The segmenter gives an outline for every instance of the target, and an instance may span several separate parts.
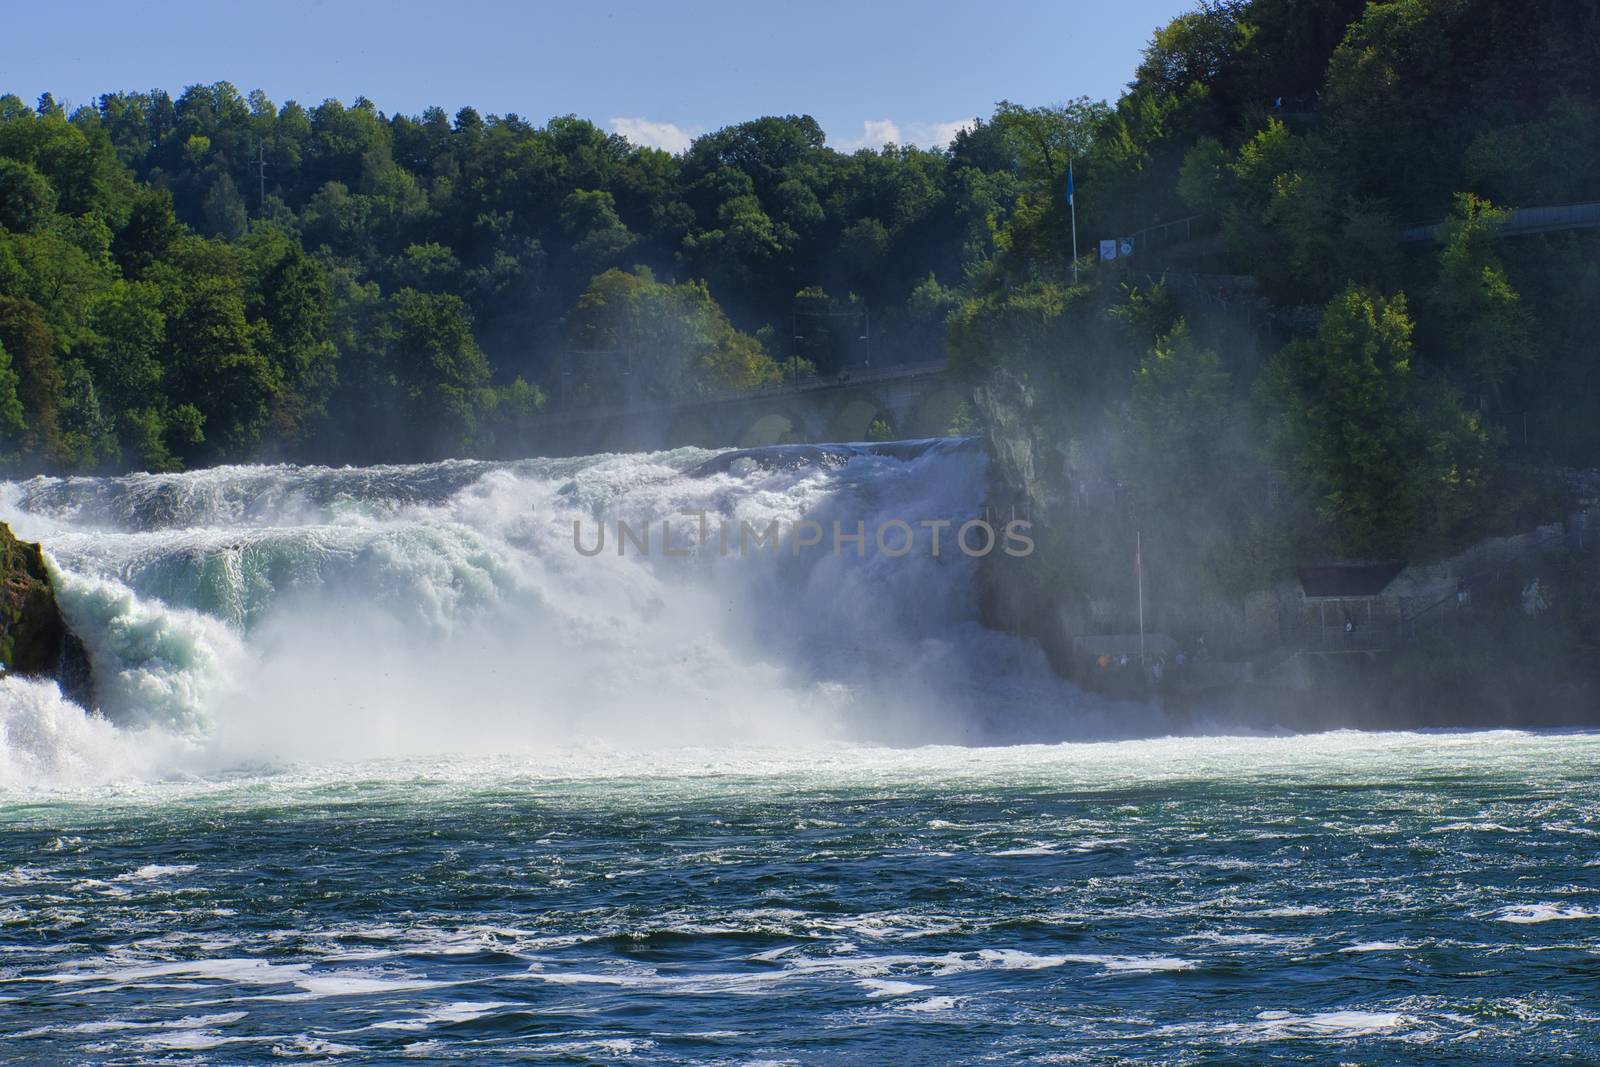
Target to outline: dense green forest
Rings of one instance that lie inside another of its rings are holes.
[[[1600,351],[1589,323],[1600,296],[1600,234],[1579,229],[1516,237],[1499,233],[1514,208],[1600,201],[1600,5],[1590,0],[1392,0],[1259,0],[1207,4],[1158,31],[1127,93],[1114,105],[1035,109],[1019,146],[1022,177],[1040,187],[1018,203],[948,319],[951,354],[980,381],[1012,369],[1030,382],[1038,427],[1065,459],[1069,483],[1111,472],[1141,525],[1158,530],[1156,563],[1200,594],[1245,589],[1307,557],[1423,558],[1563,515],[1558,466],[1600,461]],[[1138,253],[1072,280],[1065,200],[1047,189],[1067,152],[1074,155],[1080,225],[1102,237],[1185,218],[1181,233],[1153,229]],[[1095,567],[1066,565],[1060,580],[1094,594]],[[1102,525],[1068,535],[1079,558],[1110,532]],[[1434,222],[1435,240],[1399,241],[1400,232]]]
[[[1600,384],[1591,312],[1600,293],[1595,234],[1499,235],[1510,210],[1600,199],[1600,4],[1595,0],[1244,0],[1208,3],[1157,30],[1121,98],[1030,107],[1003,102],[944,147],[835,152],[809,116],[766,117],[702,135],[680,156],[636,145],[572,115],[536,125],[515,114],[387,115],[373,101],[280,104],[226,84],[108,95],[68,113],[52,99],[0,98],[0,462],[9,473],[150,470],[272,458],[336,463],[518,453],[540,408],[753,388],[854,363],[950,358],[976,383],[1019,374],[1037,394],[1036,416],[1071,470],[1113,470],[1148,516],[1184,533],[1165,549],[1217,580],[1299,552],[1386,556],[1438,549],[1542,506],[1519,474],[1527,465],[1600,461]],[[1101,238],[1134,236],[1137,253],[1102,265],[1091,252]],[[1065,181],[1071,163],[1082,252],[1075,265]],[[1399,242],[1401,228],[1444,221],[1439,241]],[[816,327],[860,315],[871,331]]]
[[[1002,131],[982,124],[946,152],[896,148],[845,155],[824,147],[824,133],[810,117],[763,118],[706,135],[680,156],[640,147],[570,115],[536,126],[515,115],[385,115],[369,100],[304,107],[220,84],[167,93],[111,94],[68,115],[47,96],[31,109],[13,96],[0,101],[0,343],[7,354],[0,375],[0,447],[11,470],[158,469],[271,457],[338,462],[515,453],[526,419],[550,398],[570,404],[750,388],[862,358],[824,324],[872,316],[878,358],[941,358],[943,321],[965,272],[988,255],[1023,186]],[[796,337],[796,302],[816,326]]]

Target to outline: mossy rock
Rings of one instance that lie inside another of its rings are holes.
[[[72,633],[60,611],[51,577],[40,544],[19,540],[6,523],[0,523],[0,675],[15,674],[56,679],[68,697],[86,705],[91,702],[92,686],[87,655],[80,640]]]

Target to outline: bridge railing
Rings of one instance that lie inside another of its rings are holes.
[[[1600,202],[1579,203],[1515,209],[1498,229],[1500,236],[1513,236],[1572,230],[1600,228]],[[1397,241],[1402,244],[1439,243],[1443,241],[1447,222],[1406,227],[1397,232]]]
[[[776,397],[920,378],[945,373],[948,362],[942,360],[899,364],[878,368],[851,368],[834,375],[790,379],[777,383],[764,384],[753,389],[731,389],[664,400],[565,406],[533,416],[534,424],[554,425],[608,418],[618,418],[747,401],[754,399]]]

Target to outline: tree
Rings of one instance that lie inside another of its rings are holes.
[[[64,214],[81,215],[95,210],[113,216],[118,198],[130,192],[131,182],[117,164],[115,152],[103,130],[86,130],[68,121],[54,106],[38,114],[0,108],[0,156],[26,165],[47,180],[55,195],[55,207]],[[20,181],[33,185],[25,175]]]
[[[253,243],[250,275],[247,280],[247,314],[257,332],[256,345],[284,386],[273,411],[271,436],[277,443],[292,450],[300,447],[311,423],[321,415],[335,379],[338,353],[330,337],[330,288],[323,270],[296,244],[278,235],[264,234]]]
[[[161,308],[162,294],[159,287],[149,282],[118,282],[96,305],[93,322],[97,342],[86,349],[85,357],[103,402],[113,414],[146,407],[159,392],[163,373],[161,360],[166,338],[166,319]]]
[[[24,410],[18,395],[19,378],[12,366],[11,357],[0,343],[0,462],[15,463],[23,443],[21,436],[25,428]]]
[[[616,262],[637,240],[617,214],[613,196],[609,192],[579,189],[563,200],[560,216],[561,229],[571,243],[572,254],[583,273],[590,275]]]
[[[1082,159],[1090,152],[1099,125],[1109,116],[1110,109],[1103,103],[1080,97],[1062,105],[1027,108],[1004,100],[997,105],[993,122],[1003,133],[1020,160],[1024,175],[1044,186],[1048,194],[1061,197],[1069,161]]]
[[[47,464],[60,457],[58,414],[64,385],[55,355],[55,339],[38,305],[24,299],[0,296],[0,345],[10,353],[17,379],[16,391],[23,407],[26,428],[22,438],[22,450],[40,464]]]
[[[919,362],[944,356],[946,326],[949,316],[960,303],[960,293],[956,288],[941,285],[931,273],[913,290],[899,319],[888,318],[885,323],[885,332],[901,341],[900,349]]]
[[[751,192],[765,202],[778,186],[824,152],[825,135],[815,119],[808,115],[783,117],[769,116],[731,126],[697,138],[689,150],[685,164],[685,177],[691,183],[716,170],[733,170],[748,176],[751,181]]]
[[[116,233],[111,246],[112,253],[126,276],[137,277],[155,263],[167,256],[173,246],[184,234],[184,228],[175,215],[171,191],[163,189],[145,189],[134,198],[126,224]]]
[[[1419,379],[1412,365],[1412,324],[1402,295],[1389,300],[1353,286],[1329,303],[1315,339],[1291,343],[1272,361],[1261,384],[1271,449],[1332,533],[1335,546],[1349,556],[1394,558],[1447,541],[1481,502],[1492,458],[1492,436],[1444,383]]]
[[[243,234],[248,224],[247,213],[243,199],[231,177],[225,173],[220,173],[213,181],[203,203],[203,217],[207,231],[234,241]]]
[[[1159,337],[1134,374],[1122,439],[1122,469],[1134,488],[1142,527],[1157,533],[1152,546],[1164,572],[1188,592],[1200,595],[1249,587],[1261,579],[1244,548],[1252,533],[1261,483],[1245,406],[1215,350],[1200,344],[1181,318]],[[1165,294],[1164,287],[1156,292],[1157,305]],[[1138,310],[1151,310],[1148,300]]]
[[[461,281],[462,265],[450,248],[439,243],[411,244],[391,262],[389,272],[399,288],[411,288],[419,291],[436,292],[450,291],[459,288]]]
[[[954,365],[967,377],[977,380],[1002,363],[1026,365],[1044,363],[1060,351],[1059,341],[1071,297],[1060,285],[1043,284],[1015,291],[966,299],[949,315],[948,344]]]
[[[870,298],[879,295],[881,282],[890,257],[891,237],[881,221],[871,217],[858,220],[845,229],[841,236],[838,248],[839,266],[850,290],[862,293]]]
[[[482,420],[486,427],[486,445],[492,454],[505,455],[514,454],[525,442],[532,428],[533,420],[545,406],[546,397],[540,388],[519,378],[508,384],[487,390]]]
[[[1243,4],[1234,2],[1204,4],[1199,10],[1181,15],[1156,32],[1135,74],[1135,83],[1161,93],[1183,95],[1195,85],[1209,86],[1225,72],[1241,37],[1239,18]]]
[[[56,196],[47,179],[26,163],[0,157],[0,227],[19,233],[29,233],[39,227],[54,211]]]
[[[59,416],[61,434],[61,461],[77,470],[98,470],[118,457],[119,451],[115,421],[103,408],[92,376],[82,360],[69,360],[63,368],[64,387]]]
[[[394,295],[390,303],[392,337],[388,355],[403,406],[411,418],[411,432],[401,446],[404,454],[429,457],[449,456],[470,444],[483,398],[480,394],[489,377],[489,368],[473,337],[465,303],[456,295],[421,293],[407,288]]]
[[[1510,214],[1468,193],[1457,197],[1456,212],[1446,226],[1447,233],[1433,295],[1450,362],[1460,367],[1474,385],[1499,399],[1501,385],[1510,374],[1533,355],[1530,324],[1519,294],[1512,286],[1495,247],[1497,231]]]
[[[758,197],[749,193],[742,193],[727,198],[717,209],[715,228],[688,235],[683,242],[684,257],[696,273],[719,285],[724,291],[747,292],[759,288],[759,278],[773,259],[788,251],[795,235],[787,226],[775,223],[764,211]]]
[[[186,461],[201,458],[211,461],[248,459],[259,442],[283,387],[283,374],[255,346],[256,333],[246,319],[244,294],[238,279],[222,275],[185,276],[181,288],[167,288],[164,312],[167,321],[164,390],[176,405],[188,404],[202,416],[204,451],[189,450],[179,453]]]
[[[1076,205],[1085,222],[1094,213],[1089,209],[1097,196],[1094,169],[1085,165],[1098,131],[1112,116],[1106,104],[1082,97],[1060,106],[1026,108],[1004,100],[997,106],[993,122],[1003,133],[1019,161],[1024,192],[1006,228],[996,241],[1012,271],[1029,271],[1041,264],[1064,263],[1071,257],[1071,211],[1064,195],[1069,169],[1074,177]]]
[[[753,388],[780,380],[782,372],[756,339],[733,328],[703,282],[674,284],[657,281],[648,270],[631,273],[612,269],[596,277],[564,320],[568,337],[588,365],[585,386],[599,394],[632,400],[665,400],[701,392]]]
[[[1352,282],[1374,288],[1392,285],[1399,275],[1399,254],[1394,237],[1396,223],[1381,200],[1348,194],[1326,144],[1312,138],[1296,136],[1282,120],[1272,117],[1229,157],[1218,142],[1205,138],[1186,156],[1179,182],[1179,191],[1188,205],[1220,216],[1230,249],[1240,261],[1250,263],[1265,292],[1285,304],[1323,303]]]

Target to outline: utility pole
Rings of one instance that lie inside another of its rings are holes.
[[[264,141],[258,138],[258,170],[259,184],[258,217],[265,217],[265,187],[266,169],[268,165],[264,155]]]
[[[1140,641],[1139,650],[1141,664],[1145,663],[1145,634],[1142,568],[1142,555],[1141,532],[1136,529],[1136,544],[1135,567],[1138,590],[1139,637]]]
[[[1069,171],[1066,189],[1066,197],[1071,210],[1072,230],[1072,245],[1074,285],[1078,284],[1078,251],[1073,164],[1069,156]]]
[[[870,368],[871,358],[870,308],[863,300],[863,315],[864,329],[862,339],[865,344],[864,364]]]

